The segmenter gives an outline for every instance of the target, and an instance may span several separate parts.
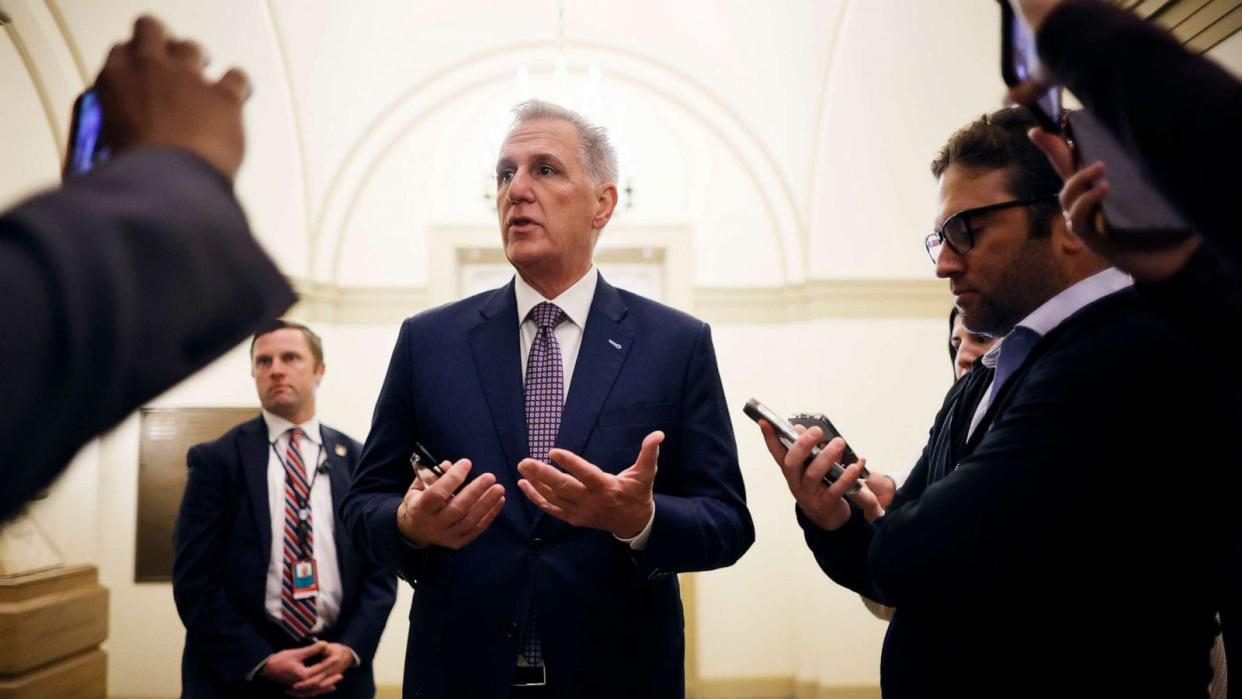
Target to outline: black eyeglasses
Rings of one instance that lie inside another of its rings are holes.
[[[976,233],[970,222],[974,217],[1013,207],[1033,205],[1058,199],[1056,195],[1047,195],[1031,199],[1014,200],[960,211],[949,217],[940,228],[925,238],[925,246],[933,263],[937,263],[942,243],[946,244],[958,255],[964,254],[974,247]]]

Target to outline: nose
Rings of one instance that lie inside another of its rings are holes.
[[[508,185],[506,195],[510,202],[514,203],[529,202],[533,200],[533,192],[531,179],[525,168],[519,168],[514,173]]]
[[[959,275],[964,271],[964,266],[962,258],[947,244],[941,244],[939,247],[939,254],[936,261],[935,269],[935,273],[938,278],[948,278]]]

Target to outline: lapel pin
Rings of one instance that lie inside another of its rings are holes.
[[[339,443],[335,445],[335,452],[338,457],[346,457],[347,451],[345,445]]]
[[[610,345],[614,348],[618,350],[622,349],[622,345],[614,340],[610,339],[608,341]]]

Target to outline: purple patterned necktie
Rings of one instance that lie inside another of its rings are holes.
[[[531,458],[547,462],[549,450],[553,447],[559,428],[564,399],[562,357],[554,331],[557,325],[565,319],[564,311],[551,302],[542,302],[531,309],[529,316],[539,326],[529,352],[525,381],[525,412],[528,430],[529,454]],[[530,666],[538,666],[543,664],[540,639],[536,627],[534,601],[522,635],[520,652],[523,660]]]
[[[525,381],[525,414],[528,428],[529,454],[531,458],[547,462],[549,450],[553,447],[559,427],[564,397],[562,359],[559,345],[553,331],[565,317],[564,311],[550,302],[543,302],[532,308],[529,315],[539,328],[529,351]]]

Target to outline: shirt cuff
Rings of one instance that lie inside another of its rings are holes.
[[[641,531],[633,537],[629,538],[624,538],[614,535],[618,541],[628,544],[631,549],[637,551],[645,550],[654,522],[655,512],[654,501],[653,503],[653,510],[650,519]]]
[[[345,646],[351,654],[353,658],[353,667],[359,667],[362,662],[360,658],[356,652],[352,648]]]
[[[245,676],[246,681],[251,682],[255,680],[274,654],[273,654],[266,657]]]

